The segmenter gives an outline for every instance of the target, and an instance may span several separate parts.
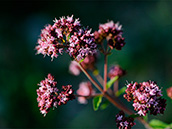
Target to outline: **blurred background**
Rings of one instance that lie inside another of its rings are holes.
[[[119,21],[123,28],[126,44],[121,51],[114,50],[112,55],[108,57],[109,67],[114,64],[118,64],[124,69],[126,69],[128,74],[121,78],[120,83],[120,87],[125,86],[126,80],[131,81],[136,81],[140,82],[150,80],[156,81],[163,91],[164,96],[167,100],[167,108],[164,115],[153,116],[149,116],[149,120],[154,118],[159,119],[167,123],[172,123],[172,101],[166,96],[166,89],[172,85],[172,12],[172,2],[154,1],[145,1],[141,2],[137,1],[102,1],[95,0],[93,1],[57,1],[53,0],[47,1],[7,1],[3,0],[0,5],[0,91],[0,128],[51,128],[82,129],[112,129],[116,128],[115,117],[119,110],[111,104],[107,109],[94,112],[92,106],[92,102],[90,99],[88,105],[79,105],[76,100],[49,112],[45,118],[40,114],[36,99],[37,98],[36,91],[38,87],[37,84],[46,77],[48,73],[52,73],[57,81],[59,86],[63,85],[72,84],[75,90],[81,81],[85,81],[88,79],[82,74],[77,77],[73,76],[68,72],[68,68],[70,61],[70,57],[67,55],[60,56],[52,62],[50,57],[43,58],[43,55],[35,55],[36,51],[34,50],[41,31],[46,24],[52,24],[55,17],[58,19],[60,17],[74,14],[74,18],[80,18],[81,22],[84,26],[90,26],[94,31],[97,30],[100,23],[104,23],[108,20]],[[102,74],[103,66],[103,59],[101,55],[97,64]],[[128,102],[121,97],[122,101],[130,108],[132,109],[132,104]],[[133,128],[145,128],[140,123],[136,121],[137,125]]]

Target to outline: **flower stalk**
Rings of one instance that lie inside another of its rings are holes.
[[[104,92],[108,91],[107,90],[106,83],[107,85],[107,54],[105,54],[104,57],[104,86],[103,84],[104,88]]]
[[[111,96],[106,92],[104,92],[104,90],[100,87],[99,83],[98,85],[97,83],[89,74],[80,64],[78,64],[81,69],[83,72],[87,77],[97,88],[103,95],[103,96],[115,106],[119,109],[122,110],[129,115],[131,115],[135,113],[133,112],[127,108],[122,104],[116,101],[117,100],[114,100],[118,98],[114,98]],[[146,129],[152,129],[149,125],[143,118],[140,117],[136,118],[144,125]]]

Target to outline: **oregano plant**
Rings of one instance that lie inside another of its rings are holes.
[[[71,100],[77,99],[80,104],[86,104],[88,103],[87,99],[92,99],[93,105],[93,109],[96,111],[100,109],[105,109],[110,103],[112,104],[121,111],[118,113],[114,112],[114,122],[116,121],[117,128],[122,129],[130,129],[136,124],[134,121],[135,119],[141,122],[147,129],[163,127],[162,128],[170,127],[172,126],[158,120],[153,120],[148,124],[147,117],[148,112],[153,115],[163,114],[166,108],[166,101],[163,97],[161,87],[159,87],[157,83],[153,81],[133,82],[129,83],[129,82],[120,89],[118,83],[121,77],[126,74],[126,71],[124,70],[118,65],[112,66],[108,71],[108,64],[107,59],[110,54],[113,54],[113,49],[120,51],[125,45],[125,38],[121,35],[123,34],[122,27],[118,22],[109,21],[106,23],[99,25],[99,29],[93,33],[91,28],[82,26],[78,18],[74,20],[73,16],[62,17],[54,20],[54,25],[47,24],[45,28],[41,30],[40,38],[38,39],[38,43],[36,47],[37,54],[42,54],[45,56],[50,56],[52,61],[60,55],[67,53],[71,58],[71,62],[69,66],[69,70],[72,75],[78,76],[82,71],[88,79],[88,81],[80,83],[77,91],[74,91],[71,84],[64,86],[59,86],[54,77],[50,74],[43,80],[38,84],[37,95],[38,106],[40,111],[43,116],[47,115],[51,108],[58,108],[59,106],[67,104]],[[103,78],[99,73],[99,71],[96,66],[96,62],[100,53],[102,53],[104,57],[104,68],[103,70],[104,74]],[[126,104],[123,104],[119,98],[123,94],[123,98],[130,102],[132,102],[133,110],[129,109]]]

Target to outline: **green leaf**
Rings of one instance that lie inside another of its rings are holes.
[[[118,97],[119,96],[124,93],[127,88],[125,87],[121,88],[120,90],[116,91],[115,95]]]
[[[101,102],[102,102],[102,96],[97,96],[93,98],[93,108],[96,112],[97,111],[99,107]]]
[[[168,127],[171,129],[172,127],[172,122],[171,125],[170,123]]]
[[[110,103],[107,99],[100,107],[101,110],[103,110],[107,108],[109,105]]]
[[[67,38],[67,41],[69,41],[70,37],[70,33]]]
[[[79,63],[83,62],[85,58],[83,58],[83,59],[79,61]]]
[[[153,126],[153,129],[160,129],[163,128],[161,129],[166,128],[171,125],[168,125],[168,124],[156,119],[154,119],[150,121],[149,124],[152,128]]]
[[[115,81],[118,81],[116,80],[120,77],[116,76],[115,77],[107,82],[106,87],[108,90],[110,88]]]

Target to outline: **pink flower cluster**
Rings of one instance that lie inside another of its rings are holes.
[[[138,84],[137,82],[133,83],[129,83],[127,86],[126,93],[128,93],[124,95],[124,98],[128,100],[129,101],[133,100],[134,103],[133,104],[134,110],[138,111],[138,114],[141,116],[145,116],[148,111],[150,111],[150,114],[156,115],[161,113],[162,114],[164,113],[166,105],[166,100],[161,98],[162,94],[161,93],[161,89],[159,89],[159,88],[155,82],[151,81],[146,81],[148,82],[143,82]]]
[[[110,69],[109,74],[108,72],[108,77],[111,79],[117,76],[120,77],[124,75],[125,75],[126,71],[122,69],[119,65],[114,65],[116,66],[112,66]]]
[[[129,117],[125,117],[125,115],[123,111],[120,111],[116,116],[116,120],[115,120],[116,122],[116,126],[120,129],[131,129],[131,127],[135,125],[134,120],[133,118]]]
[[[59,100],[57,101],[59,106],[65,104],[70,100],[76,99],[75,98],[75,97],[73,93],[74,93],[74,90],[73,90],[71,85],[66,85],[68,86],[62,86],[62,90],[58,95],[57,99]]]
[[[172,100],[172,87],[171,87],[166,90],[167,92],[168,98],[169,96]]]
[[[95,54],[93,55],[88,55],[81,63],[82,67],[85,69],[94,70],[95,66],[94,63],[95,65],[96,59],[96,55]],[[80,69],[77,62],[75,61],[71,61],[70,65],[69,66],[69,72],[74,75],[77,76],[79,75],[81,70]]]
[[[58,58],[57,57],[59,53],[61,54],[64,52],[68,53],[72,58],[78,61],[79,61],[85,58],[86,56],[95,54],[97,51],[97,45],[95,44],[94,33],[91,33],[91,28],[90,30],[86,29],[83,29],[80,23],[79,19],[73,19],[73,14],[71,17],[67,16],[68,17],[62,17],[58,20],[56,19],[55,18],[54,23],[51,27],[51,25],[46,26],[41,32],[40,39],[38,39],[38,46],[36,46],[37,54],[42,54],[45,56],[51,56],[52,60],[53,60],[54,57]]]
[[[74,36],[73,34],[69,40],[70,46],[68,49],[69,55],[78,61],[82,60],[83,59],[89,55],[93,55],[93,54],[97,53],[97,46],[95,42],[94,36],[95,35],[91,33],[91,28],[90,30],[86,29],[81,29],[77,32],[74,32]]]
[[[121,29],[122,26],[118,24],[120,23],[114,23],[113,21],[109,21],[111,22],[108,22],[104,24],[100,24],[99,26],[99,30],[94,33],[95,34],[95,38],[97,43],[102,43],[104,39],[106,39],[110,48],[113,49],[121,50],[121,49],[125,44],[123,36],[122,38],[122,33],[123,33]]]
[[[37,88],[37,95],[38,95],[37,99],[38,103],[38,107],[40,107],[40,111],[45,117],[48,112],[49,112],[50,108],[54,107],[58,108],[57,107],[58,104],[59,106],[63,104],[64,104],[68,103],[66,102],[75,98],[73,94],[74,91],[73,90],[71,85],[63,86],[62,85],[63,92],[62,90],[59,94],[58,91],[59,91],[56,86],[57,82],[55,80],[54,82],[54,77],[50,74],[48,74],[47,78],[44,79],[46,80],[43,80],[37,85],[40,86],[38,90]]]
[[[77,90],[77,94],[82,96],[84,97],[78,97],[78,102],[82,104],[87,104],[87,100],[86,97],[83,96],[90,96],[95,93],[95,90],[93,89],[90,81],[86,81],[88,82],[81,82],[79,85],[79,89]]]
[[[40,45],[36,46],[37,54],[41,54],[40,53],[44,55],[44,56],[48,55],[46,56],[51,56],[52,60],[55,56],[57,59],[57,57],[60,52],[61,55],[63,51],[63,47],[62,45],[64,44],[60,43],[63,41],[58,40],[57,36],[58,36],[55,31],[55,29],[50,25],[48,25],[44,27],[46,28],[41,31],[41,36],[40,34],[41,38],[39,39],[38,40],[38,44]]]
[[[73,18],[73,14],[71,17],[67,16],[67,17],[62,16],[59,20],[55,18],[53,27],[54,27],[58,36],[58,38],[59,38],[63,39],[63,35],[67,36],[71,35],[69,34],[72,33],[80,29],[81,25],[79,19],[80,18],[74,19]]]

